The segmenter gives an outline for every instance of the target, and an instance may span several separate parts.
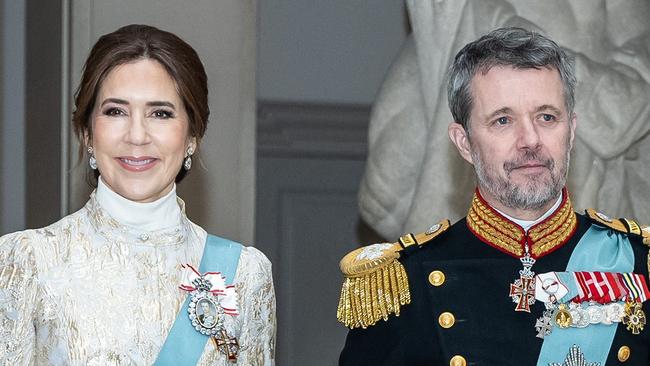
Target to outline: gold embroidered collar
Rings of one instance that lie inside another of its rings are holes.
[[[535,258],[541,257],[560,247],[568,241],[575,231],[577,226],[577,219],[565,187],[562,192],[562,201],[558,208],[547,218],[531,227],[526,234],[523,228],[500,214],[485,201],[477,189],[474,195],[467,217],[467,224],[471,232],[484,242],[515,257],[520,257],[524,255],[526,242],[528,242],[531,256]]]

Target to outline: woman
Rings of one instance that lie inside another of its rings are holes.
[[[206,129],[209,114],[207,80],[203,67],[195,51],[175,35],[145,25],[129,25],[100,38],[88,57],[76,97],[73,124],[97,181],[97,188],[82,209],[45,228],[13,233],[0,238],[0,365],[81,365],[272,365],[274,361],[275,326],[275,302],[270,263],[258,250],[209,235],[186,217],[183,201],[176,197],[175,186],[191,168],[193,156]],[[199,302],[207,304],[215,318],[208,324],[197,319],[196,309]]]

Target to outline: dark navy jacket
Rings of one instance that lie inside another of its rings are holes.
[[[515,305],[509,296],[509,286],[522,267],[519,260],[484,243],[469,230],[464,218],[425,245],[409,247],[402,252],[400,260],[408,275],[411,294],[411,303],[402,307],[399,317],[393,315],[386,321],[382,320],[366,329],[361,328],[350,330],[339,361],[341,366],[386,365],[394,366],[449,365],[454,355],[461,355],[469,366],[507,366],[536,365],[543,340],[536,337],[535,322],[544,310],[544,305],[538,301],[531,308],[531,313],[514,312]],[[606,365],[650,366],[650,324],[638,335],[634,335],[619,323]],[[588,217],[577,214],[577,230],[565,245],[538,260],[532,269],[537,273],[564,270],[575,246],[592,223]],[[648,247],[642,244],[642,237],[629,234],[635,256],[635,273],[642,273],[648,278]],[[455,324],[447,330],[439,325],[439,315],[448,311],[455,316]],[[428,278],[430,273],[437,270],[443,272],[446,278],[444,283],[437,287],[430,284]],[[624,364],[618,360],[619,348],[628,346],[631,354]],[[562,364],[568,350],[558,350],[558,362]],[[645,303],[643,308],[646,312],[650,306]]]

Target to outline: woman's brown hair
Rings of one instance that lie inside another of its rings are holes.
[[[175,82],[178,93],[183,103],[188,116],[189,130],[190,135],[200,141],[206,131],[209,114],[207,77],[203,66],[196,52],[191,46],[174,34],[146,25],[134,25],[122,27],[99,38],[91,50],[84,66],[81,82],[75,93],[75,110],[72,117],[74,131],[81,144],[79,153],[80,157],[84,154],[84,136],[92,137],[92,128],[91,117],[97,96],[102,83],[111,70],[117,66],[142,59],[151,59],[160,63]],[[188,171],[181,168],[176,178],[176,182],[181,181]],[[94,174],[96,179],[99,173],[95,169]]]

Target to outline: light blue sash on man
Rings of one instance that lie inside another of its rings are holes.
[[[587,231],[576,246],[565,269],[570,272],[585,271],[593,271],[627,273],[634,271],[634,255],[631,244],[626,235],[597,225],[592,225]],[[585,328],[570,328],[562,329],[555,327],[550,335],[545,337],[538,360],[537,366],[547,366],[553,362],[562,364],[573,345],[579,346],[587,361],[591,363],[600,361],[600,365],[604,365],[616,332],[618,322],[610,325],[600,324],[590,325]]]
[[[188,295],[177,316],[154,365],[159,366],[194,366],[198,363],[209,337],[196,331],[189,321],[188,306],[191,300]],[[238,243],[212,235],[208,235],[204,251],[199,268],[199,272],[204,273],[209,271],[220,272],[225,276],[226,284],[232,284],[237,268],[242,246]]]

